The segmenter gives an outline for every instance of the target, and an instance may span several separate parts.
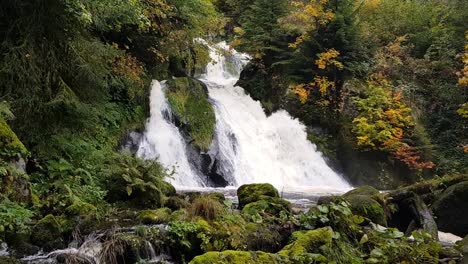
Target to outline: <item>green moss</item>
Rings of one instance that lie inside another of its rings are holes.
[[[168,208],[159,208],[161,209],[153,210],[145,210],[138,213],[137,217],[137,221],[138,221],[143,224],[159,224],[169,222],[171,218],[171,210]]]
[[[195,257],[189,264],[243,264],[247,263],[254,264],[260,264],[283,263],[287,263],[287,262],[274,254],[267,253],[259,251],[253,252],[241,251],[237,251],[227,250],[229,251],[217,252],[208,252],[203,255]]]
[[[78,216],[82,217],[86,219],[90,219],[96,217],[97,213],[97,209],[95,206],[88,203],[82,202],[76,202],[66,208],[66,212],[70,215],[74,216]]]
[[[379,191],[373,187],[371,186],[362,186],[348,192],[343,195],[344,198],[354,195],[374,195],[379,193]]]
[[[194,145],[203,151],[207,151],[213,139],[216,120],[214,110],[211,104],[208,100],[207,90],[203,83],[194,79],[184,77],[170,80],[167,82],[168,90],[166,93],[167,97],[173,111],[183,125],[187,127],[188,132],[192,139]]]
[[[371,220],[371,221],[380,225],[386,226],[387,223],[384,210],[382,206],[378,202],[367,195],[354,195],[344,198],[349,202],[351,211],[355,214],[365,217]]]
[[[318,229],[309,231],[300,231],[294,232],[292,236],[293,242],[282,249],[278,254],[286,256],[293,257],[299,256],[306,253],[319,253],[319,247],[331,244],[333,238],[334,232],[328,227]]]
[[[0,118],[0,158],[7,160],[16,159],[20,157],[26,157],[28,154],[28,152],[23,144],[19,139],[15,133],[14,133],[6,122],[6,121]]]
[[[56,217],[49,214],[40,220],[34,226],[32,230],[31,241],[36,245],[41,247],[45,250],[51,250],[57,248],[63,247],[64,243],[62,235],[62,228],[60,220]]]
[[[258,201],[268,197],[279,197],[278,191],[270,184],[266,183],[264,184],[249,184],[240,186],[237,191],[237,195],[239,200],[239,208],[242,209],[246,205],[250,203]]]
[[[241,212],[244,214],[251,214],[257,212],[270,215],[279,216],[280,212],[285,211],[283,212],[291,213],[291,204],[287,201],[283,199],[275,197],[265,197],[264,199],[254,202],[245,205]]]

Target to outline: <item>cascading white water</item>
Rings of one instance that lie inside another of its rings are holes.
[[[216,115],[216,126],[215,139],[209,151],[210,156],[218,161],[218,172],[225,177],[230,185],[237,186],[248,183],[259,183],[268,182],[280,189],[300,188],[306,186],[321,188],[346,189],[351,186],[329,167],[320,153],[316,150],[316,146],[308,141],[305,126],[282,110],[267,117],[259,103],[246,94],[242,88],[234,86],[239,78],[241,69],[248,61],[248,56],[237,52],[223,42],[210,47],[210,55],[213,61],[207,66],[206,73],[199,79],[207,85]],[[186,144],[178,129],[170,120],[170,108],[164,95],[165,84],[154,81],[152,85],[151,98],[151,116],[148,122],[144,140],[140,144],[138,155],[146,159],[158,158],[162,164],[169,167],[176,166],[176,173],[172,182],[177,187],[200,187],[204,185],[200,175],[192,168],[188,159]]]
[[[171,121],[171,110],[164,93],[165,88],[165,84],[155,80],[152,83],[150,98],[150,118],[146,126],[146,130],[144,138],[140,143],[139,149],[137,155],[145,159],[157,159],[161,164],[170,169],[174,168],[176,172],[173,178],[168,180],[177,187],[182,186],[205,186],[196,171],[191,168],[188,158],[185,141],[177,127]]]
[[[315,145],[308,141],[305,126],[296,119],[294,119],[284,110],[279,111],[267,117],[258,101],[253,100],[242,88],[235,86],[242,68],[248,60],[247,56],[230,49],[224,42],[210,48],[210,54],[213,61],[207,66],[206,73],[200,79],[207,84],[210,97],[213,101],[216,115],[216,138],[212,153],[219,161],[219,169],[231,184],[237,186],[248,183],[257,183],[268,182],[281,190],[285,188],[289,189],[307,186],[336,189],[346,189],[351,186],[329,167]]]

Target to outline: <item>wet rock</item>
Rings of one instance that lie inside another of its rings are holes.
[[[36,245],[42,247],[46,251],[51,251],[58,248],[64,248],[65,244],[62,237],[61,231],[61,227],[58,221],[55,216],[51,215],[47,215],[47,216],[43,218],[33,227],[31,237],[31,241]]]
[[[250,203],[258,201],[264,199],[268,197],[279,197],[278,191],[270,184],[264,183],[266,184],[251,184],[243,185],[237,189],[237,194],[239,201],[239,208],[242,209],[246,205]]]
[[[122,139],[120,145],[120,149],[123,151],[128,151],[132,153],[136,153],[138,151],[139,145],[143,137],[143,134],[139,132],[135,131],[131,131]]]
[[[441,231],[453,233],[459,236],[464,236],[468,234],[468,210],[466,210],[468,202],[468,181],[463,181],[465,182],[458,183],[448,188],[437,198],[432,207],[438,227]]]
[[[40,248],[37,246],[31,244],[29,240],[29,235],[18,233],[12,233],[8,232],[5,236],[5,239],[10,247],[12,255],[18,258],[22,258],[26,256],[33,255],[39,252]]]
[[[396,227],[400,230],[406,231],[406,235],[417,229],[421,229],[430,234],[434,239],[438,239],[438,227],[430,211],[427,206],[421,198],[413,192],[400,191],[392,194],[392,199],[391,203],[396,207],[397,211],[390,216],[390,226]]]

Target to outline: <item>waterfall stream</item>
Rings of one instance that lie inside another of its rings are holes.
[[[270,116],[266,115],[259,102],[252,99],[242,88],[235,85],[239,78],[242,69],[249,59],[247,55],[236,52],[223,42],[216,45],[210,45],[210,56],[212,60],[208,65],[204,74],[199,79],[207,85],[216,116],[216,126],[215,137],[208,153],[212,160],[217,160],[217,173],[223,176],[230,186],[238,186],[248,183],[270,183],[279,189],[294,189],[308,187],[341,190],[347,189],[351,186],[327,165],[321,153],[317,151],[316,146],[307,140],[306,127],[283,110],[278,111]],[[171,121],[170,108],[164,95],[164,84],[154,80],[151,95],[151,116],[148,122],[144,139],[140,145],[138,155],[146,159],[157,158],[163,165],[176,168],[176,173],[172,182],[177,188],[186,188],[201,187],[205,185],[204,175],[194,169],[189,162],[186,143],[177,128]]]

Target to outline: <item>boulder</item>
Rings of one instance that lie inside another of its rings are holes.
[[[350,195],[344,199],[350,204],[350,208],[353,214],[359,215],[365,217],[369,219],[373,222],[386,227],[387,223],[385,213],[383,208],[380,203],[375,200],[368,195]]]
[[[50,251],[59,248],[66,247],[61,233],[61,226],[58,220],[55,216],[49,214],[36,223],[32,229],[31,240],[34,244],[42,248],[46,251]]]
[[[440,230],[445,232],[449,232],[462,237],[468,234],[468,210],[466,210],[468,202],[468,181],[464,181],[449,187],[440,195],[432,205],[432,209],[434,213],[437,224]]]
[[[370,186],[363,186],[347,192],[341,198],[345,200],[350,204],[350,208],[353,214],[359,215],[365,217],[369,219],[373,222],[380,225],[386,226],[387,224],[386,217],[384,209],[381,204],[380,192],[376,189]]]
[[[270,184],[266,183],[264,184],[249,184],[240,186],[237,191],[237,195],[239,200],[239,208],[241,209],[247,204],[261,200],[267,197],[279,197],[278,191]]]
[[[370,195],[368,196],[374,195],[379,193],[379,191],[375,188],[371,186],[362,186],[357,188],[356,188],[344,194],[343,197],[344,198],[355,195]]]
[[[430,234],[434,239],[438,239],[438,227],[429,209],[422,199],[416,194],[413,192],[404,190],[399,192],[394,192],[391,197],[391,202],[397,210],[391,214],[389,222],[391,226],[398,228],[400,230],[405,231],[408,236],[411,232],[417,229],[421,229]]]
[[[261,214],[264,214],[272,216],[279,216],[282,211],[289,213],[291,212],[291,204],[287,201],[283,199],[276,197],[265,197],[264,199],[254,202],[248,204],[242,209],[242,213],[246,214],[250,214],[253,212],[257,212]]]
[[[209,252],[194,258],[189,264],[242,264],[246,263],[253,264],[267,264],[274,263],[278,264],[295,263],[299,264],[314,263],[328,263],[327,258],[320,254],[320,247],[331,244],[333,239],[333,231],[329,228],[323,228],[319,229],[306,231],[298,231],[293,234],[293,242],[285,247],[276,254],[259,251],[234,251],[230,250],[219,252]]]

